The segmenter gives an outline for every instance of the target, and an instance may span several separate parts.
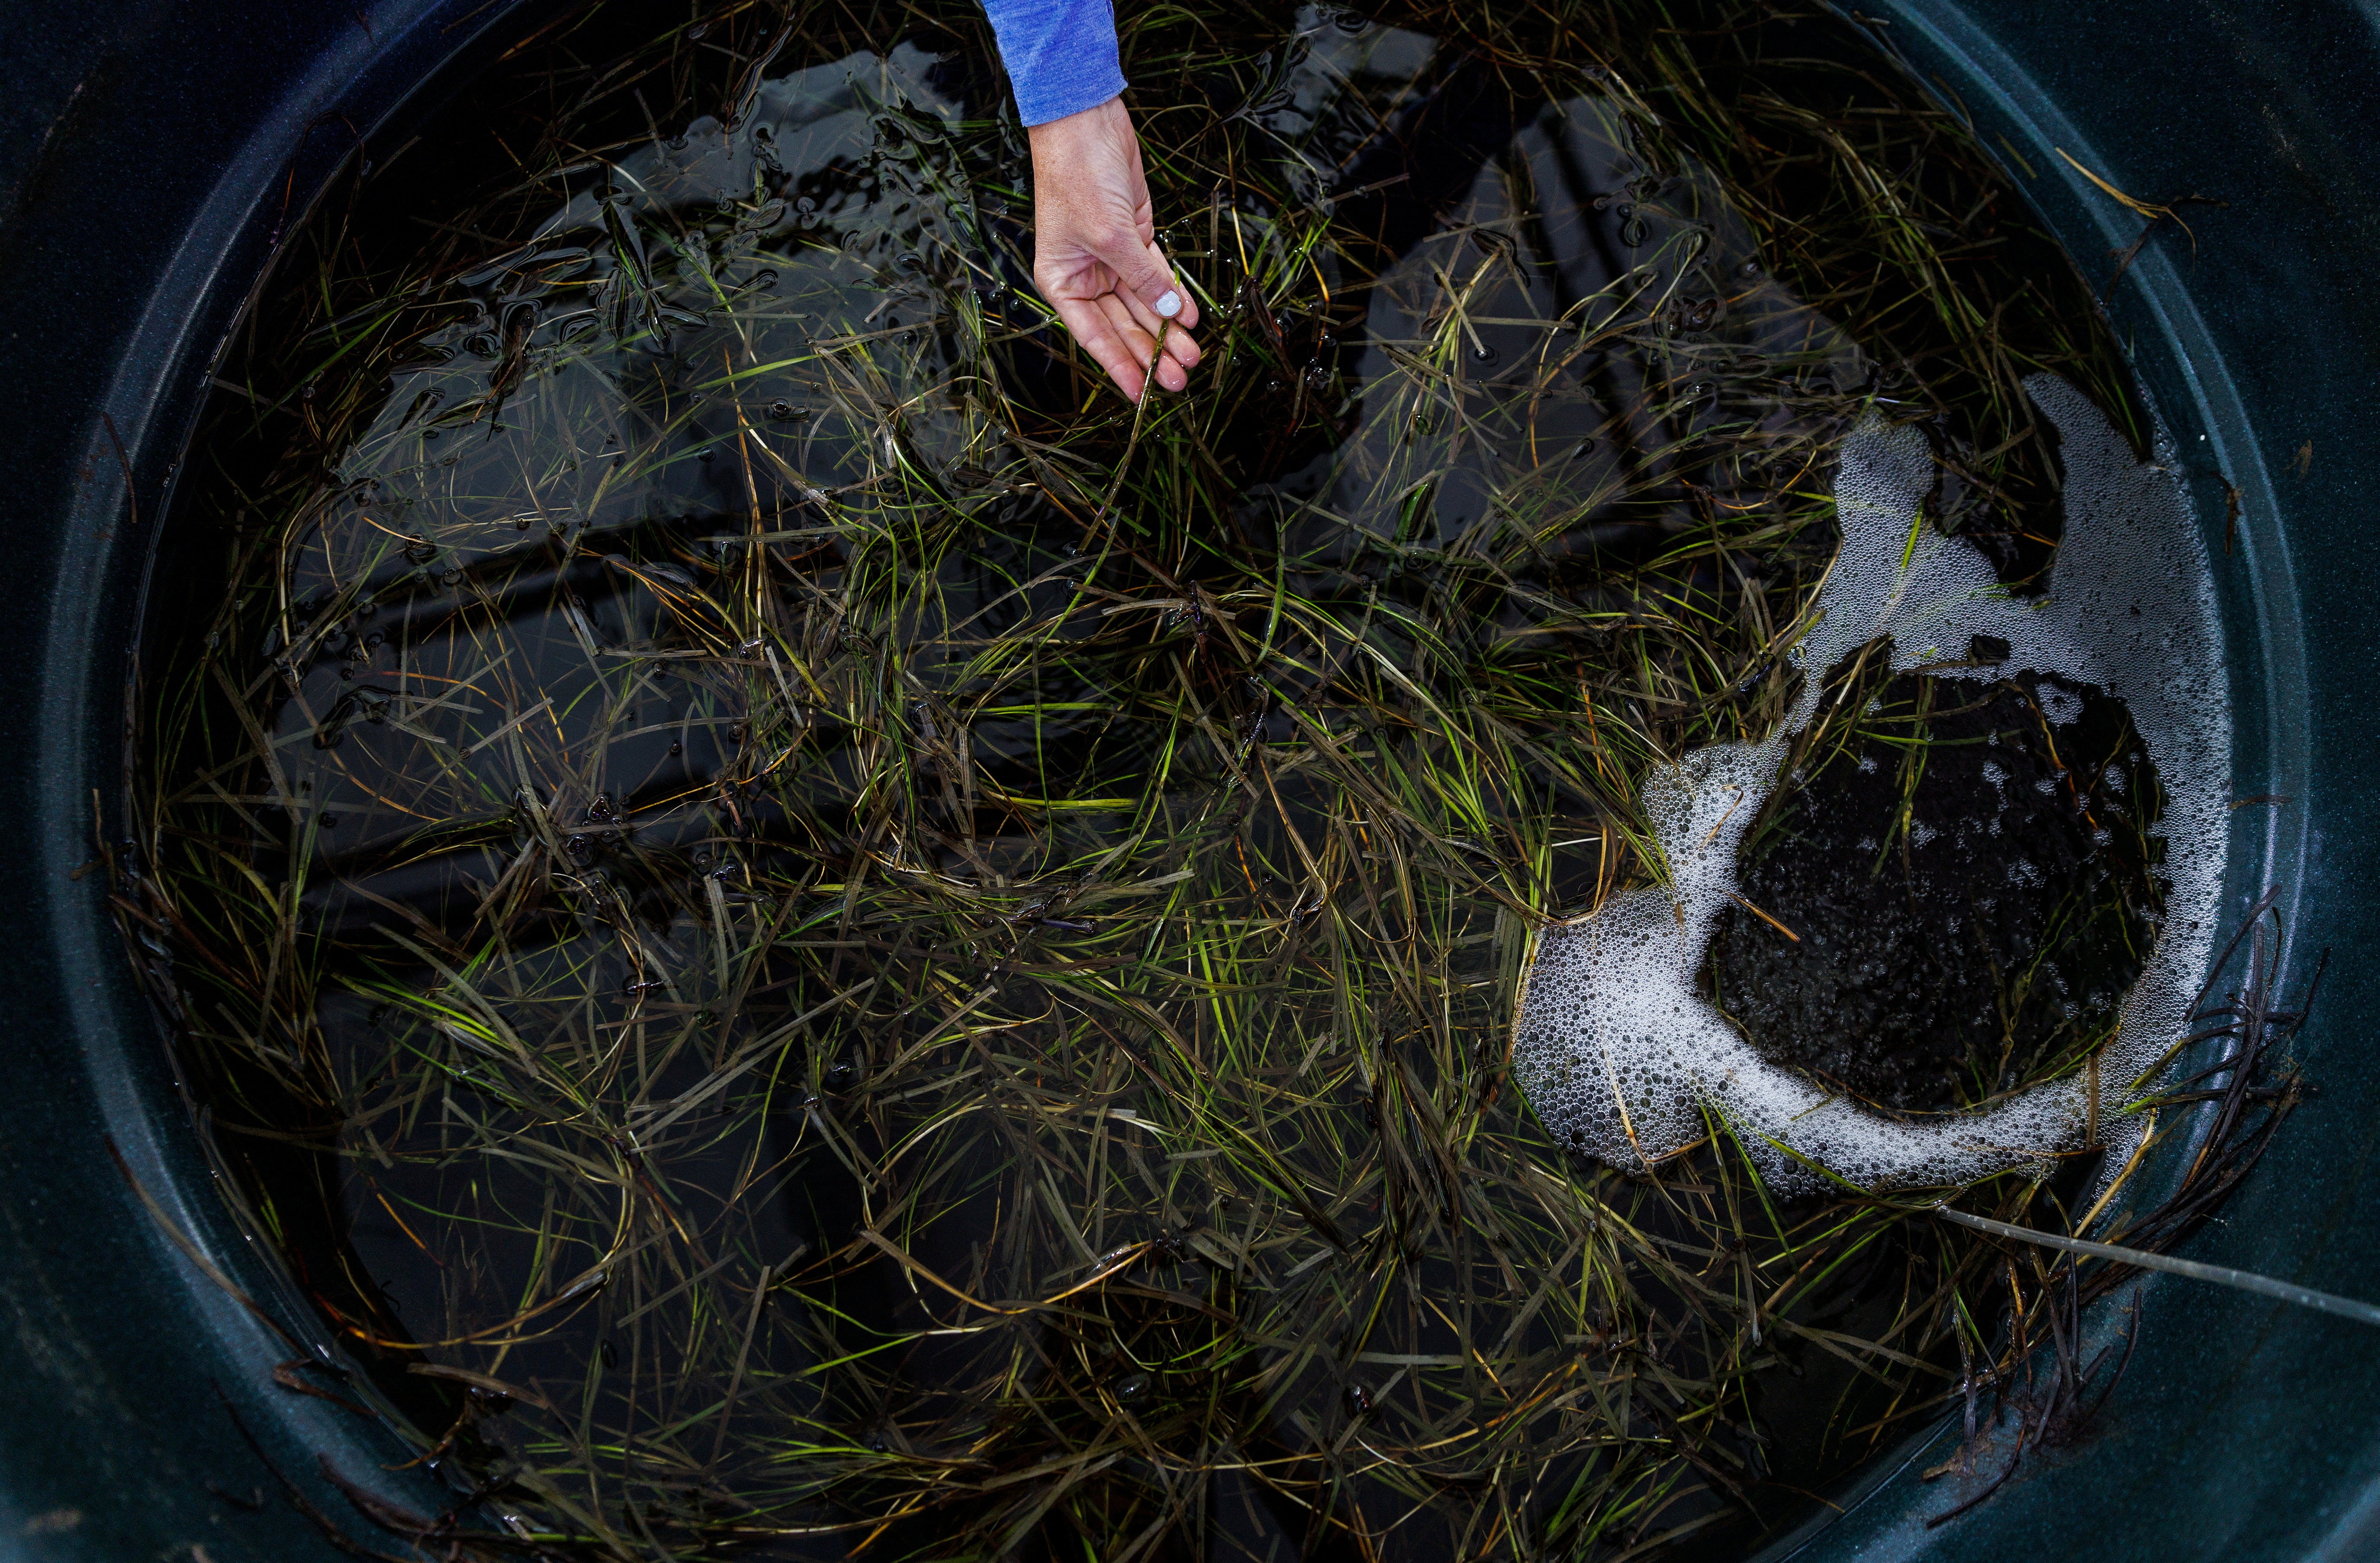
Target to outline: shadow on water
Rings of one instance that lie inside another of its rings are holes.
[[[1785,1523],[1938,1391],[1955,1312],[1911,1315],[1912,1276],[1950,1296],[1973,1255],[1850,1201],[1774,1208],[1721,1136],[1654,1184],[1565,1162],[1502,1079],[1503,1035],[1535,918],[1582,910],[1644,873],[1635,785],[1652,762],[1774,721],[1797,677],[1780,655],[1834,544],[1825,487],[1834,441],[1871,402],[1925,418],[1944,473],[1935,520],[1981,538],[2021,591],[2055,544],[2054,460],[1988,371],[2014,351],[2130,405],[2080,284],[2039,236],[1985,219],[1998,177],[1826,22],[1716,18],[1692,62],[1625,67],[1682,41],[1609,16],[1592,46],[1308,8],[1270,21],[1200,10],[1177,45],[1133,38],[1165,246],[1204,297],[1208,358],[1196,396],[1137,413],[1101,390],[1027,290],[1024,148],[971,16],[779,21],[735,8],[653,42],[616,15],[563,24],[329,199],[237,344],[172,525],[148,628],[139,862],[126,912],[252,1220],[458,1493],[587,1554],[1330,1559],[1733,1549]],[[1976,687],[1917,677],[1885,687],[1773,819],[1753,894],[1786,925],[1864,927],[1871,943],[1813,964],[1737,919],[1713,956],[1719,998],[1781,1056],[1900,1108],[1973,1099],[2076,1060],[2154,896],[2144,860],[2089,833],[2153,790],[2109,702],[2027,682]],[[1988,236],[1927,274],[1961,308],[2004,299],[2010,343],[1977,346],[1956,309],[1861,282],[1874,224],[1796,85],[1841,89],[1930,154],[1903,193]],[[1974,950],[1876,975],[1884,903],[1973,926]],[[2060,854],[2026,885],[1971,833],[1980,784]],[[1893,1019],[1855,1059],[1824,1042],[1861,985]],[[2090,767],[2034,745],[2052,700],[2077,700]],[[2064,937],[2089,950],[2012,1000],[2006,974]],[[1837,873],[1843,838],[1866,853],[1898,875]],[[1699,118],[1738,100],[1769,141]]]

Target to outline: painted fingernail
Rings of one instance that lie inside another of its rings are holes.
[[[1169,289],[1154,304],[1155,311],[1162,318],[1170,320],[1177,316],[1183,308],[1183,301],[1178,292]]]

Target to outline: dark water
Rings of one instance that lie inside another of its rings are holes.
[[[163,730],[190,839],[233,843],[294,911],[261,912],[218,873],[208,934],[270,923],[286,943],[255,978],[211,987],[198,958],[174,980],[258,1216],[299,1281],[465,1489],[655,1554],[700,1536],[765,1557],[842,1557],[900,1460],[1065,1446],[1128,1411],[1156,1453],[1061,1519],[1018,1522],[1017,1555],[1155,1520],[1153,1469],[1216,1460],[1211,1429],[1234,1429],[1242,1459],[1198,1479],[1197,1521],[1164,1556],[1356,1557],[1318,1512],[1380,1528],[1414,1496],[1370,1487],[1310,1498],[1260,1473],[1443,1415],[1461,1328],[1416,1302],[1392,1339],[1333,1313],[1409,1242],[1410,1290],[1449,1300],[1514,1269],[1482,1240],[1427,1225],[1439,1172],[1349,1166],[1330,1135],[1390,1145],[1493,1073],[1514,951],[1484,892],[1429,937],[1445,1003],[1434,1018],[1392,986],[1296,988],[1323,916],[1314,846],[1344,825],[1350,794],[1285,761],[1254,794],[1248,754],[1434,703],[1527,725],[1512,692],[1584,700],[1611,772],[1539,748],[1478,782],[1460,853],[1525,860],[1541,909],[1571,910],[1630,873],[1632,766],[1730,735],[1790,697],[1768,649],[1832,547],[1824,517],[1789,500],[1854,411],[1900,370],[1883,362],[1885,323],[1815,308],[1766,249],[1718,173],[1644,146],[1621,87],[1550,95],[1462,40],[1303,10],[1236,74],[1182,86],[1258,165],[1160,171],[1169,248],[1214,303],[1205,442],[1166,452],[1128,503],[1135,540],[1119,556],[1101,540],[1133,411],[1099,395],[1023,292],[1026,176],[1000,81],[953,37],[764,55],[764,36],[700,88],[658,68],[573,130],[586,145],[548,184],[468,209],[474,236],[423,230],[538,114],[492,119],[468,96],[350,204],[319,219],[302,260],[359,252],[342,300],[432,299],[400,357],[337,393],[354,313],[306,318],[297,278],[287,336],[255,350],[268,416],[221,408],[221,478],[187,497],[172,524],[231,607],[160,602],[152,672],[229,635],[239,653]],[[1714,947],[1721,1005],[1779,1055],[1894,1107],[1998,1088],[2100,1024],[2141,941],[2140,804],[2155,783],[2096,697],[1904,679],[1767,826],[1747,892],[1799,945],[1739,916]],[[1303,1175],[1255,1197],[1182,1153],[1130,1142],[1160,1191],[1109,1229],[1104,1194],[1061,1196],[1067,1268],[1019,1238],[1018,1200],[1043,1201],[1030,1140],[985,1133],[918,1172],[901,1258],[869,1247],[897,1181],[879,1172],[999,1076],[1039,1111],[1128,1099],[1130,1044],[1048,1019],[1078,999],[1059,966],[1148,958],[1159,887],[1215,884],[1232,920],[1284,933],[1233,1024],[1267,1044],[1250,1079],[1301,1078],[1317,1058],[1353,1055],[1282,1157]],[[1874,1396],[1840,1360],[1794,1342],[1745,1378],[1746,1411],[1714,1421],[1755,1518],[1694,1533],[1722,1555],[1840,1476]],[[1133,1281],[1012,1332],[1047,1429],[986,1417],[969,1387],[985,1370],[916,1266],[979,1297],[1046,1296],[1082,1257],[1146,1242]],[[1908,1256],[1889,1239],[1807,1301],[1823,1328],[1879,1327]],[[995,992],[1022,1041],[904,1074],[954,993]],[[1618,1348],[1545,1312],[1484,1311],[1548,1359]],[[1396,1533],[1394,1557],[1457,1557],[1463,1528],[1435,1511]],[[1730,1343],[1678,1327],[1660,1371],[1709,1372]],[[1142,641],[1077,630],[1084,595],[1155,626]],[[2012,585],[2046,558],[2038,516],[1998,552]],[[1446,1054],[1401,1060],[1378,1038],[1437,1026]],[[1660,1239],[1708,1235],[1603,1184]],[[927,1549],[954,1523],[928,1512],[878,1545]],[[1064,655],[990,667],[1009,638],[1044,634]],[[1328,1351],[1253,1351],[1259,1318]],[[1394,672],[1385,697],[1348,694],[1350,664]],[[1571,1448],[1540,1472],[1548,1492],[1595,1468]],[[618,1505],[553,1472],[618,1472]],[[2082,698],[2080,726],[2034,720],[2049,698]],[[1157,811],[1177,855],[1134,857]],[[919,888],[863,905],[879,868]],[[1710,1493],[1667,1507],[1673,1522],[1718,1513]],[[1431,1468],[1460,1496],[1494,1475]]]

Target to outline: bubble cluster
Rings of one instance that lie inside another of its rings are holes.
[[[2091,1124],[2094,1080],[2101,1142],[2120,1153],[2139,1128],[2124,1112],[2180,1036],[2209,954],[2225,861],[2229,728],[2208,569],[2187,496],[2167,465],[2138,462],[2103,415],[2063,380],[2041,373],[2024,387],[2062,440],[2065,532],[2043,598],[2012,599],[1973,544],[1915,523],[1934,476],[1923,435],[1869,415],[1844,442],[1836,485],[1841,547],[1794,656],[1806,673],[1797,707],[1761,742],[1699,748],[1648,776],[1641,794],[1665,879],[1611,898],[1595,914],[1543,936],[1515,1018],[1514,1069],[1540,1120],[1571,1149],[1640,1170],[1697,1142],[1723,1121],[1771,1180],[1789,1187],[1812,1187],[1828,1175],[1872,1189],[1957,1184],[2081,1147]],[[1735,894],[1742,839],[1777,782],[1792,739],[1815,718],[1826,671],[1860,646],[1888,636],[1892,670],[1990,681],[2025,671],[2104,689],[2126,702],[2168,794],[2155,834],[2164,839],[2165,921],[2095,1071],[2039,1084],[1980,1109],[1887,1118],[1763,1058],[1698,992],[1696,978],[1718,914]],[[2009,648],[1994,666],[1963,666],[1977,637]]]

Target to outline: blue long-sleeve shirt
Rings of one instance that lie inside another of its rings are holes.
[[[1121,67],[1111,0],[983,0],[1014,89],[1022,123],[1030,127],[1096,106],[1120,94],[1127,85]]]

